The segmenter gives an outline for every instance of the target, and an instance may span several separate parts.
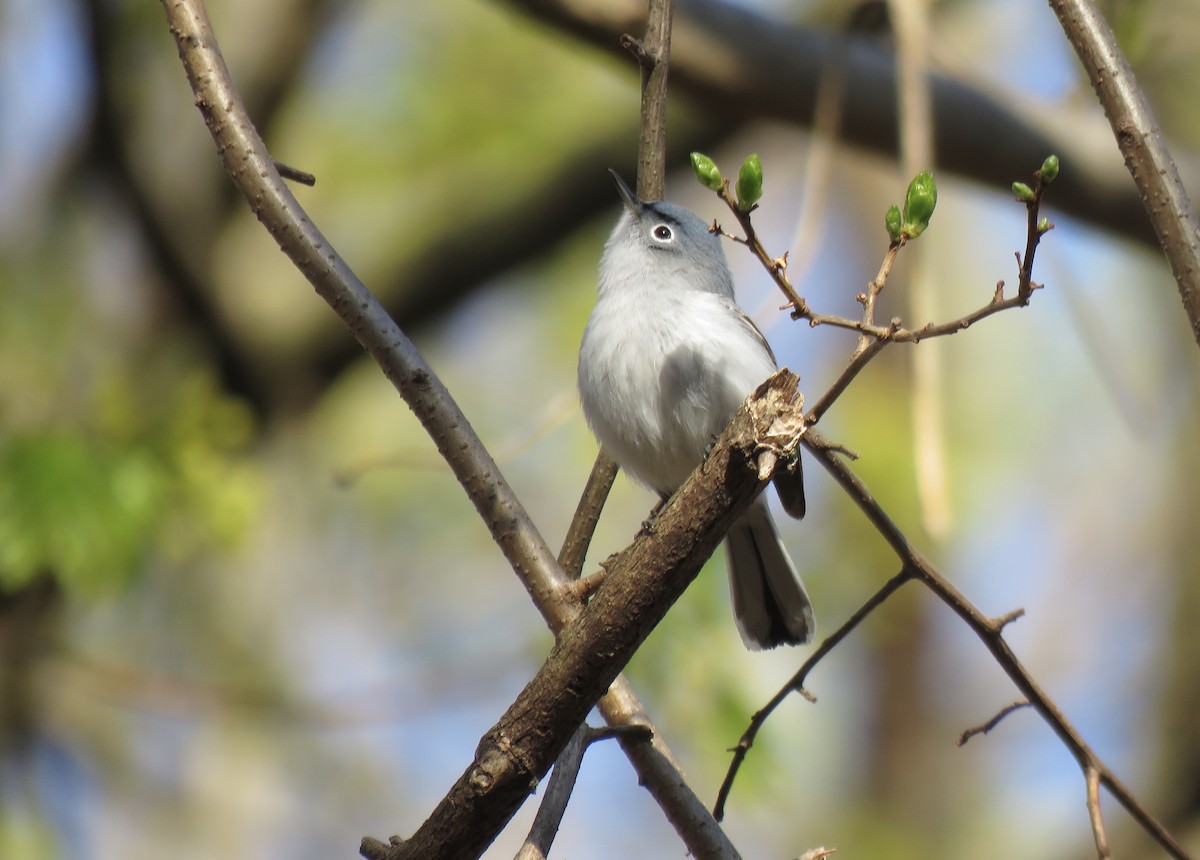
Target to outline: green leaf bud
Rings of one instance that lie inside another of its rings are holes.
[[[1038,172],[1038,174],[1043,184],[1049,184],[1056,178],[1059,172],[1059,160],[1057,156],[1052,154],[1046,158]]]
[[[910,238],[914,238],[919,235],[927,228],[937,202],[937,186],[930,172],[923,171],[913,178],[907,190],[902,217],[902,232]]]
[[[738,208],[744,212],[749,211],[762,196],[763,174],[760,158],[757,154],[750,154],[740,167],[736,188],[737,194]]]
[[[690,156],[692,168],[699,182],[715,192],[722,187],[723,178],[715,162],[707,156],[699,152],[692,152]]]
[[[1019,202],[1028,203],[1033,202],[1035,198],[1034,191],[1027,184],[1018,181],[1011,184],[1011,188],[1015,197]]]
[[[901,211],[898,205],[892,204],[887,211],[885,215],[885,225],[890,241],[894,243],[900,240],[902,229],[902,216]]]

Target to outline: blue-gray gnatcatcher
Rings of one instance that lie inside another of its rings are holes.
[[[614,171],[625,209],[605,247],[600,266],[597,302],[584,331],[579,360],[578,381],[585,418],[604,450],[630,475],[665,497],[679,487],[702,460],[711,441],[726,428],[745,398],[776,369],[776,361],[763,335],[735,303],[732,278],[719,239],[696,214],[672,203],[639,201]],[[725,535],[733,609],[742,639],[751,650],[808,642],[815,631],[811,604],[802,583],[783,546],[764,497],[760,496]],[[802,478],[798,463],[793,471],[779,470],[774,482],[786,512],[798,518],[805,512]]]

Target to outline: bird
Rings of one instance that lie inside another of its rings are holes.
[[[726,428],[747,396],[777,369],[777,361],[763,334],[735,302],[733,279],[718,236],[694,212],[672,202],[639,200],[615,171],[611,171],[624,206],[607,242],[600,260],[596,302],[583,332],[578,361],[578,386],[585,419],[601,447],[626,473],[666,499],[703,460],[714,439]],[[743,642],[752,651],[808,643],[815,633],[812,603],[782,542],[764,494],[759,496],[730,528],[724,540],[734,617]],[[784,510],[796,519],[805,515],[803,475],[797,459],[793,468],[778,470],[773,480]]]

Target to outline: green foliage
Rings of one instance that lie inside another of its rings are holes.
[[[128,583],[152,552],[181,557],[214,542],[227,544],[238,536],[256,507],[257,491],[253,473],[234,456],[249,440],[252,423],[243,406],[219,393],[209,377],[195,374],[155,403],[140,395],[126,378],[97,393],[95,410],[82,419],[23,430],[0,438],[0,590],[15,589],[39,575],[52,575],[69,591],[91,594],[116,590]]]
[[[744,161],[740,168],[736,187],[738,206],[743,212],[749,211],[762,196],[763,174],[760,157],[756,154],[750,154]]]

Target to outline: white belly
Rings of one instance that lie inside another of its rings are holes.
[[[774,361],[751,330],[732,313],[723,299],[710,293],[679,296],[636,297],[634,301],[607,299],[596,307],[585,331],[580,353],[579,376],[582,405],[589,425],[605,450],[631,475],[660,493],[672,493],[701,461],[709,444],[728,424],[747,395],[775,370]]]

